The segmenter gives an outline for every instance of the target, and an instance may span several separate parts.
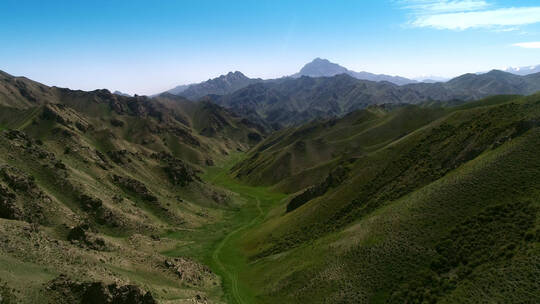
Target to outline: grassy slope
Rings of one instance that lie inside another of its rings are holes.
[[[352,113],[339,120],[335,119],[323,122],[313,122],[302,126],[281,131],[271,136],[250,152],[248,158],[234,168],[234,172],[240,179],[253,184],[273,185],[278,189],[288,192],[294,192],[316,182],[318,178],[324,177],[329,172],[323,164],[351,159],[378,149],[399,138],[439,118],[449,111],[441,108],[422,108],[415,106],[405,106],[389,112],[380,108],[371,108]],[[304,173],[311,168],[309,174]]]
[[[42,223],[39,234],[21,234],[28,226],[21,222],[0,219],[2,233],[8,238],[11,249],[0,253],[0,277],[12,287],[22,292],[17,301],[36,303],[47,300],[39,291],[45,283],[61,273],[65,273],[76,279],[86,280],[91,279],[108,281],[119,278],[121,282],[132,282],[146,289],[153,291],[154,295],[162,299],[182,299],[187,301],[198,293],[206,294],[211,298],[217,299],[221,297],[220,286],[209,287],[187,286],[172,275],[165,273],[155,265],[161,265],[163,258],[155,255],[154,251],[172,247],[178,240],[165,238],[151,242],[150,235],[162,229],[202,226],[209,220],[197,215],[202,212],[211,218],[219,218],[222,211],[214,205],[201,208],[197,201],[209,199],[199,193],[189,200],[189,189],[168,186],[165,192],[162,185],[169,185],[166,177],[157,168],[155,161],[143,162],[133,159],[127,164],[105,172],[89,165],[87,155],[77,153],[63,154],[63,148],[68,146],[80,151],[94,140],[81,133],[81,142],[64,141],[60,143],[50,140],[52,127],[43,129],[46,124],[40,124],[41,129],[36,135],[41,134],[48,151],[54,151],[59,159],[68,166],[68,178],[64,178],[57,170],[44,160],[37,161],[15,147],[3,146],[0,162],[17,168],[34,177],[37,185],[52,200],[45,208],[46,222]],[[135,196],[124,194],[109,182],[112,172],[116,174],[131,176],[143,181],[174,214],[181,214],[187,224],[179,225],[174,218]],[[69,246],[65,240],[67,233],[65,226],[75,226],[81,221],[90,221],[114,249],[109,252],[90,251]],[[126,223],[120,228],[97,224],[82,211],[78,202],[80,193],[87,193],[102,199],[105,205]],[[119,193],[125,198],[120,205],[113,203],[110,198]],[[41,250],[39,257],[27,246],[34,247],[33,238]],[[179,195],[184,198],[183,204],[178,204],[174,197]],[[60,246],[53,243],[59,241]]]
[[[167,256],[188,256],[196,259],[210,266],[215,273],[219,274],[222,279],[225,292],[223,299],[230,303],[254,303],[257,291],[250,284],[249,262],[245,253],[240,245],[246,232],[260,225],[270,210],[282,201],[285,195],[272,191],[265,187],[253,187],[239,182],[231,177],[228,173],[233,165],[243,158],[242,154],[238,153],[230,156],[226,162],[222,162],[214,167],[208,167],[202,179],[231,193],[237,207],[233,210],[224,210],[223,219],[213,224],[206,225],[195,231],[183,231],[169,232],[163,236],[170,238],[174,238],[182,241],[174,249],[163,252]]]
[[[215,242],[215,238],[208,238],[207,230],[223,224],[224,217],[233,213],[229,209],[237,202],[216,202],[213,197],[221,195],[222,191],[208,184],[194,182],[185,187],[173,185],[163,169],[167,162],[150,156],[156,152],[167,151],[196,168],[211,159],[218,161],[234,150],[247,148],[247,132],[258,132],[240,123],[224,129],[215,129],[216,137],[203,136],[173,116],[177,109],[173,103],[171,112],[145,100],[124,99],[114,100],[124,109],[122,114],[115,112],[108,103],[111,95],[106,92],[78,92],[63,90],[56,101],[61,104],[42,105],[19,109],[1,106],[0,129],[15,129],[24,131],[29,139],[8,139],[6,133],[0,134],[0,168],[9,165],[21,171],[20,175],[34,178],[36,187],[42,194],[32,196],[10,188],[0,175],[0,185],[17,194],[16,204],[29,216],[33,213],[25,205],[43,211],[43,218],[36,221],[37,232],[23,221],[0,219],[0,267],[0,285],[7,283],[10,288],[15,288],[18,302],[29,303],[48,301],[48,295],[43,293],[43,285],[63,272],[75,280],[94,280],[107,282],[132,283],[152,292],[156,298],[166,301],[188,302],[200,295],[218,303],[223,296],[220,283],[213,276],[198,268],[182,270],[189,276],[195,272],[203,281],[188,282],[163,266],[166,256],[178,256],[178,248],[196,241],[197,246]],[[66,239],[70,228],[81,223],[89,223],[95,233],[107,243],[109,249],[104,251],[90,250],[73,245]],[[112,174],[130,177],[143,182],[151,194],[157,197],[159,203],[152,203],[112,182]],[[80,201],[82,193],[100,199],[106,211],[113,215],[103,223],[92,211],[84,210]],[[220,137],[223,130],[238,133],[235,142],[224,142]],[[229,113],[217,108],[197,117],[204,121],[204,115],[214,115],[216,120]],[[126,150],[122,163],[115,163],[108,153]],[[55,166],[56,162],[65,164],[65,170]],[[132,112],[134,108],[144,113],[140,115]],[[57,112],[58,116],[51,116],[50,111]],[[121,197],[121,202],[115,201],[115,197]],[[113,126],[112,119],[119,123]]]
[[[540,167],[536,154],[539,148],[538,132],[533,132],[521,141],[534,141],[525,147],[508,147],[479,159],[442,179],[380,209],[341,232],[337,232],[282,253],[264,258],[256,262],[252,277],[266,277],[256,284],[263,292],[263,302],[271,303],[277,301],[306,303],[376,302],[388,300],[393,293],[412,291],[409,285],[421,285],[413,291],[423,295],[426,291],[440,291],[438,286],[431,287],[429,282],[440,280],[452,281],[455,289],[441,292],[439,300],[461,303],[483,299],[533,302],[540,298],[530,278],[538,277],[539,273],[535,263],[539,253],[538,243],[534,244],[525,241],[525,234],[538,231],[538,223],[532,225],[527,218],[524,228],[518,225],[526,213],[501,219],[486,217],[498,223],[487,231],[477,231],[468,227],[466,231],[471,239],[464,245],[473,247],[472,252],[464,254],[463,260],[474,260],[464,265],[452,266],[450,271],[440,274],[431,268],[431,262],[437,260],[436,246],[452,233],[451,229],[485,211],[488,206],[509,205],[524,201],[531,205],[518,205],[514,208],[531,208],[533,220],[538,222],[536,214],[538,208]],[[504,241],[485,244],[478,242],[483,238],[491,239],[500,236]],[[461,277],[452,278],[452,274],[472,270]],[[500,162],[511,161],[519,166],[509,165],[501,167]],[[515,248],[505,251],[509,244],[516,244]],[[505,221],[510,221],[507,227],[499,228]],[[508,184],[512,185],[514,192],[508,192]],[[515,283],[520,289],[511,289]],[[491,258],[491,253],[499,259]],[[518,235],[512,235],[514,229]],[[498,285],[491,285],[494,280]]]
[[[479,104],[465,107],[379,150],[375,150],[364,159],[357,160],[353,166],[350,181],[288,214],[284,214],[284,203],[278,204],[264,224],[249,231],[244,237],[243,248],[250,257],[250,284],[262,303],[308,303],[439,302],[459,303],[504,301],[534,303],[540,298],[534,283],[540,274],[537,266],[539,253],[538,236],[538,218],[540,178],[540,134],[538,128],[519,128],[524,123],[538,121],[540,113],[537,96],[522,99],[511,97],[489,100],[490,108]],[[390,180],[380,180],[383,187],[359,201],[363,191],[377,186],[380,173]],[[429,154],[413,148],[419,143],[431,148]],[[401,174],[394,176],[390,169],[405,165]],[[384,169],[388,160],[396,160],[391,167]],[[399,155],[418,159],[400,159]],[[444,167],[449,164],[453,164],[448,172]],[[458,127],[448,129],[446,125]]]
[[[242,252],[240,244],[246,230],[252,229],[260,224],[264,219],[267,212],[284,198],[283,194],[272,192],[264,187],[253,187],[242,184],[230,177],[228,173],[232,163],[222,168],[213,168],[208,170],[206,178],[214,184],[239,194],[241,199],[245,201],[246,205],[241,208],[230,221],[237,224],[233,225],[235,229],[219,242],[212,253],[210,262],[226,281],[225,285],[229,295],[228,299],[230,303],[253,303],[256,291],[251,288],[248,283],[251,279],[247,271],[249,265],[244,253]]]
[[[329,201],[315,218],[304,210],[301,219],[294,213],[283,216],[286,202],[285,195],[272,192],[268,188],[247,186],[231,178],[227,173],[232,165],[240,160],[241,156],[232,159],[228,164],[208,170],[204,178],[239,195],[244,204],[237,213],[230,213],[226,220],[230,225],[213,227],[206,233],[213,238],[203,250],[180,249],[179,253],[201,257],[225,279],[226,299],[232,303],[374,303],[389,301],[398,303],[420,301],[457,303],[487,301],[535,302],[540,296],[535,290],[533,278],[540,274],[536,266],[539,248],[536,242],[538,228],[537,211],[539,207],[540,163],[536,153],[540,150],[539,130],[533,129],[501,146],[485,152],[440,178],[419,186],[412,192],[391,200],[346,226],[300,243],[289,249],[260,257],[260,252],[275,240],[287,236],[288,232],[303,233],[295,229],[307,221],[322,221],[333,212],[328,208],[354,191],[339,189],[317,201]],[[451,115],[408,139],[400,140],[389,147],[404,145],[395,152],[411,146],[405,142],[419,140],[446,122],[459,125],[473,117],[482,124],[481,114],[497,119],[492,110],[480,107],[474,111]],[[528,115],[510,105],[511,114],[504,114],[510,121],[537,115],[536,110],[528,109]],[[443,249],[449,243],[458,243],[460,247]],[[352,169],[358,174],[363,166],[361,162]],[[506,99],[488,103],[493,105],[508,103]],[[503,127],[506,122],[500,119],[499,124]],[[353,183],[347,187],[359,188]],[[257,209],[259,201],[263,210]]]

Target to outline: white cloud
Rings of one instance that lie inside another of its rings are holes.
[[[471,11],[488,8],[489,4],[485,1],[481,0],[463,0],[459,1],[441,0],[438,1],[434,0],[406,0],[402,1],[404,8],[413,10],[417,14],[441,13],[458,12]]]
[[[524,48],[535,49],[540,49],[540,41],[538,42],[526,42],[513,44],[513,46]]]
[[[505,8],[489,10],[432,14],[418,16],[410,24],[416,27],[429,27],[438,29],[463,30],[473,28],[502,28],[526,25],[540,22],[540,7],[525,7],[513,8]]]

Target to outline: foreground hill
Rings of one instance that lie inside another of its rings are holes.
[[[535,303],[540,300],[538,289],[540,246],[539,222],[540,181],[540,94],[528,97],[502,96],[447,109],[406,106],[393,109],[373,107],[349,114],[341,119],[318,122],[280,131],[259,144],[230,172],[238,178],[255,185],[265,185],[290,194],[288,199],[276,202],[275,209],[269,212],[264,223],[244,234],[242,244],[250,266],[245,275],[261,303]]]
[[[202,170],[260,141],[264,135],[260,127],[214,104],[193,102],[176,96],[162,96],[158,99],[120,96],[105,90],[88,92],[49,87],[27,79],[2,73],[0,81],[0,203],[0,298],[5,303],[152,303],[166,301],[186,303],[210,301],[220,303],[223,295],[221,278],[203,263],[204,256],[195,254],[177,255],[174,250],[179,246],[191,244],[194,252],[217,241],[227,229],[222,228],[206,238],[191,236],[222,220],[241,204],[231,193],[215,187],[201,178]],[[201,243],[194,246],[193,238]]]

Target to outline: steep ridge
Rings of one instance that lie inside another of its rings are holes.
[[[50,102],[56,99],[55,92],[51,90],[48,86],[35,82],[24,77],[15,77],[0,70],[0,105],[18,108],[23,108],[35,105],[39,103]]]
[[[175,254],[176,247],[189,244],[190,236],[213,229],[211,238],[202,239],[195,248],[212,246],[229,230],[212,228],[241,205],[230,192],[213,186],[200,178],[203,170],[239,151],[246,150],[265,136],[264,129],[214,104],[192,102],[179,97],[151,99],[146,97],[129,97],[112,94],[106,90],[87,92],[45,86],[26,79],[5,75],[0,87],[8,89],[9,95],[3,96],[0,114],[0,297],[18,303],[70,303],[94,301],[103,299],[102,303],[149,303],[182,299],[183,303],[198,301],[222,302],[222,280],[204,264],[204,256],[191,253]]]
[[[282,131],[280,136],[270,137],[253,149],[245,160],[233,168],[232,174],[256,185],[270,185],[292,194],[285,203],[277,204],[265,223],[244,235],[243,247],[252,265],[247,272],[252,279],[251,288],[257,291],[261,303],[412,303],[416,302],[467,303],[498,301],[533,303],[540,299],[534,278],[540,275],[537,268],[540,238],[538,225],[540,165],[537,155],[540,151],[540,94],[527,97],[501,96],[450,109],[433,109],[432,118],[417,122],[407,117],[407,111],[428,111],[410,106],[389,111],[376,112],[372,109],[359,111],[334,122],[327,121]],[[304,163],[295,158],[294,166],[280,167],[282,153],[301,155],[295,148],[304,146],[308,149],[316,140],[335,138],[347,142],[342,147],[356,147],[350,150],[337,148],[328,155],[325,149],[310,149],[311,160]],[[402,122],[403,130],[394,123],[398,120]],[[313,160],[319,150],[320,160]]]

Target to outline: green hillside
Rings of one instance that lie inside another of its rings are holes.
[[[69,303],[95,301],[104,297],[115,303],[152,303],[159,302],[190,303],[197,300],[223,303],[225,298],[222,290],[223,280],[205,264],[205,257],[198,251],[199,246],[209,253],[221,238],[232,229],[221,224],[244,203],[231,192],[214,186],[202,178],[203,170],[227,159],[231,154],[246,150],[264,137],[264,129],[217,106],[183,100],[152,100],[145,97],[122,97],[103,90],[87,92],[39,86],[43,94],[55,98],[4,102],[0,110],[0,215],[0,297],[8,303]],[[184,246],[190,250],[179,256],[175,249]],[[211,239],[201,236],[214,228]],[[33,87],[35,83],[29,82],[25,87]],[[187,232],[188,236],[177,237]]]
[[[315,303],[464,303],[493,302],[536,303],[540,298],[536,282],[540,274],[538,266],[539,249],[538,221],[540,166],[538,155],[540,148],[540,95],[525,98],[503,97],[498,101],[488,100],[465,107],[441,110],[415,108],[416,111],[436,111],[437,116],[417,115],[427,121],[415,121],[414,129],[398,136],[391,133],[392,119],[402,118],[401,123],[405,127],[407,109],[399,109],[377,116],[367,111],[354,113],[363,119],[364,126],[349,134],[339,131],[342,125],[359,121],[349,116],[335,123],[329,122],[283,131],[279,141],[268,139],[250,152],[251,156],[235,167],[234,174],[288,191],[297,192],[298,180],[309,179],[312,185],[291,195],[289,200],[277,206],[265,223],[247,234],[243,247],[251,261],[250,277],[261,279],[252,281],[252,288],[259,291],[260,303]],[[335,155],[299,165],[293,170],[267,170],[281,174],[279,178],[257,173],[284,163],[275,154],[290,152],[301,139],[294,136],[303,130],[313,142],[330,137],[358,147],[352,152],[343,149]],[[394,117],[379,123],[369,122],[386,116]],[[368,140],[370,130],[378,135]]]
[[[320,113],[311,122],[267,133],[275,125],[258,117],[256,121],[206,100],[195,102],[167,93],[154,98],[121,96],[102,89],[90,92],[48,87],[20,77],[2,74],[0,96],[0,303],[460,303],[539,303],[540,253],[540,96],[501,95],[466,103],[458,101],[370,105],[334,119]]]

